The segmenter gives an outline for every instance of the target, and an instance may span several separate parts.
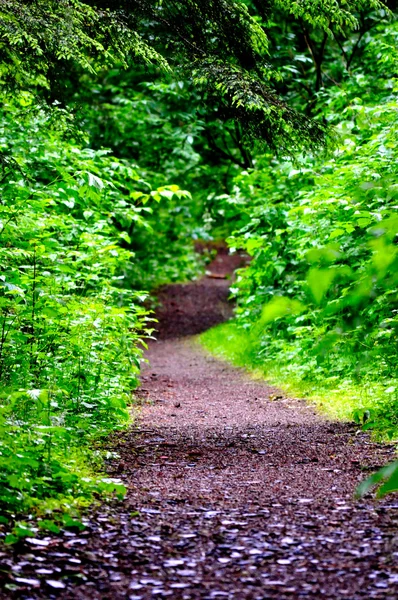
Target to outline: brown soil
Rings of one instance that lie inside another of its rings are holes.
[[[184,338],[228,317],[231,311],[227,303],[229,280],[213,276],[227,273],[231,265],[225,255],[209,268],[212,275],[197,283],[169,287],[162,290],[162,307],[159,311],[161,340],[150,344],[140,392],[142,406],[136,428],[110,442],[120,457],[109,464],[109,473],[120,477],[130,486],[126,501],[103,506],[86,519],[87,529],[81,533],[69,532],[44,539],[44,547],[29,543],[16,549],[14,555],[4,554],[3,563],[14,568],[8,580],[17,586],[2,597],[137,600],[168,598],[174,600],[219,599],[242,600],[347,599],[351,600],[398,598],[397,500],[392,497],[379,503],[352,499],[356,485],[368,472],[392,458],[394,448],[373,443],[368,436],[350,424],[328,422],[303,401],[286,397],[265,383],[250,379],[245,373],[207,355],[193,338]]]
[[[247,262],[247,257],[238,254],[230,255],[225,247],[220,246],[216,257],[209,266],[204,278],[193,283],[172,285],[166,286],[160,290],[159,297],[160,304],[156,315],[159,321],[157,328],[157,338],[162,340],[179,338],[200,333],[232,317],[233,308],[229,300],[229,289],[233,272]]]

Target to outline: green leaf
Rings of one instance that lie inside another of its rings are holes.
[[[43,530],[58,534],[61,530],[60,528],[54,521],[50,520],[39,520],[38,523],[39,528]]]
[[[299,301],[283,297],[275,297],[266,305],[262,308],[262,315],[260,320],[260,324],[265,325],[270,323],[279,318],[302,313],[306,307]]]
[[[313,298],[316,304],[320,305],[322,301],[332,284],[336,274],[335,270],[331,268],[325,269],[321,269],[313,268],[308,271],[307,277],[307,283],[311,292]]]
[[[380,469],[375,473],[359,485],[355,494],[359,497],[363,496],[375,487],[378,487],[378,496],[382,497],[387,494],[398,490],[398,461],[396,461]]]

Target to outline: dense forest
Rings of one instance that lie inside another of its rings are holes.
[[[383,438],[395,439],[398,431],[398,215],[397,93],[398,27],[394,3],[375,0],[156,0],[0,0],[1,161],[0,200],[0,503],[7,544],[32,534],[31,524],[20,515],[35,515],[41,529],[56,532],[61,526],[79,522],[79,510],[101,494],[124,495],[123,482],[104,476],[102,439],[128,424],[147,340],[157,335],[153,312],[160,285],[200,278],[211,255],[212,241],[225,240],[231,251],[250,255],[250,264],[238,271],[230,292],[236,306],[234,319],[202,335],[204,346],[296,393],[316,398],[329,414],[354,421]],[[393,465],[375,476],[366,486],[390,476],[381,491],[398,489],[398,469]]]

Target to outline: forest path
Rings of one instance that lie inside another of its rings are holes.
[[[167,287],[161,296],[160,341],[151,343],[148,353],[150,363],[144,370],[140,394],[143,406],[136,426],[110,444],[121,456],[109,465],[110,474],[121,476],[130,488],[125,502],[106,505],[89,515],[86,531],[55,538],[45,547],[30,548],[30,558],[17,557],[25,577],[44,577],[51,582],[17,597],[118,600],[144,600],[167,597],[172,600],[217,599],[243,600],[348,599],[384,599],[398,597],[396,499],[391,498],[380,503],[353,500],[353,493],[366,468],[374,468],[391,458],[392,448],[372,443],[367,436],[348,424],[328,422],[303,401],[287,398],[265,383],[253,380],[243,372],[207,355],[192,338],[186,337],[224,319],[231,312],[227,302],[228,280],[213,276],[222,273],[228,258],[212,265],[213,275],[197,283]],[[24,559],[37,567],[26,574]]]

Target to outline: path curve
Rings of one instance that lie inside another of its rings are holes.
[[[225,256],[211,266],[211,276],[197,283],[166,288],[162,294],[160,341],[151,343],[147,356],[149,363],[144,369],[140,394],[142,405],[138,425],[109,445],[120,456],[109,465],[110,474],[124,478],[130,489],[126,501],[103,506],[89,517],[86,532],[66,534],[49,548],[31,548],[28,562],[20,555],[14,557],[14,566],[27,577],[39,577],[37,571],[48,572],[42,577],[63,583],[58,590],[42,581],[40,588],[19,593],[18,597],[108,600],[169,598],[173,600],[227,600],[366,599],[398,598],[397,501],[393,497],[380,503],[353,500],[354,489],[367,472],[390,459],[394,449],[373,443],[353,425],[329,422],[303,401],[288,398],[263,382],[254,381],[243,372],[206,354],[194,339],[182,336],[198,332],[231,314],[227,302],[229,281],[220,277],[231,265]],[[35,560],[41,569],[26,573],[26,564]]]

